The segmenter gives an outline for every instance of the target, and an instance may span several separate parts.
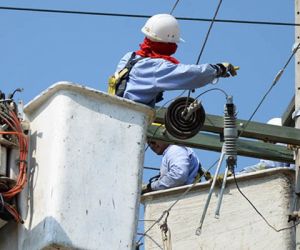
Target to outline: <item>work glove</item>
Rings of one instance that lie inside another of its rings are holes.
[[[224,174],[220,174],[217,176],[216,183],[218,186],[222,186],[223,181],[224,177]],[[230,171],[228,171],[227,177],[228,177],[232,176],[232,172]]]
[[[220,70],[218,71],[218,75],[216,76],[221,77],[225,77],[236,76],[237,74],[236,69],[237,71],[238,67],[235,67],[231,64],[227,62],[222,62],[224,63],[218,63],[217,66],[218,66]]]
[[[151,187],[151,183],[147,183],[149,184],[142,184],[142,190],[141,194],[142,194],[153,191]]]
[[[225,175],[222,174],[218,175],[218,176],[216,180],[216,184],[219,186],[222,186],[223,181],[224,177],[224,176]]]

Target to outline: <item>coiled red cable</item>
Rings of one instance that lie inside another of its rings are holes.
[[[1,118],[9,127],[12,131],[0,131],[0,134],[5,135],[16,137],[18,143],[19,151],[19,159],[18,163],[19,167],[19,171],[17,179],[15,185],[7,191],[0,193],[4,200],[4,204],[3,203],[4,208],[8,211],[17,222],[23,223],[23,222],[17,210],[11,205],[5,201],[9,201],[22,191],[27,181],[27,166],[28,144],[28,137],[24,133],[22,127],[21,122],[14,111],[9,109],[8,113],[4,116],[1,116]]]

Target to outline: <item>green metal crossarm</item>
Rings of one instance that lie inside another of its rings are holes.
[[[282,143],[295,145],[300,146],[300,129],[297,129],[289,127],[283,127],[272,125],[256,122],[249,122],[246,128],[247,120],[243,120],[237,119],[237,128],[240,134],[242,130],[241,137],[257,139],[267,141],[278,142]],[[223,133],[223,117],[221,116],[206,114],[205,124],[201,130],[206,132],[219,133],[219,134]],[[166,110],[166,108],[159,109],[158,107],[156,114],[155,122],[164,124],[164,117]]]
[[[195,136],[187,140],[181,140],[174,137],[169,134],[163,126],[150,125],[148,129],[147,135],[148,139],[161,140],[172,144],[183,145],[189,146],[189,147],[220,152],[222,147],[222,143],[219,136],[203,132],[199,133]],[[266,143],[258,141],[254,141],[242,139],[238,139],[237,144],[237,151],[238,155],[257,158],[261,159],[265,159],[284,162],[294,163],[293,156],[293,152],[285,147],[269,143]]]

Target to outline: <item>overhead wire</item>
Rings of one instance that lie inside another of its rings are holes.
[[[197,59],[196,64],[199,64],[200,60],[201,57],[205,48],[209,36],[214,23],[217,15],[219,11],[220,7],[222,3],[222,0],[220,0],[217,7],[213,17],[210,23],[210,25],[205,37],[205,39],[203,43],[202,47]]]
[[[222,3],[222,0],[219,0],[219,2],[214,14],[213,18],[211,20],[209,28],[207,32],[203,43],[199,54],[196,63],[197,66],[199,63],[204,50],[210,33],[214,23],[217,15],[219,11],[220,7]],[[194,90],[189,90],[185,106],[185,110],[187,110],[188,102],[188,101],[190,97],[191,92],[194,92]]]
[[[128,14],[119,13],[103,12],[98,12],[78,11],[66,10],[50,9],[32,8],[12,7],[4,6],[0,6],[0,10],[17,11],[37,12],[46,13],[69,14],[83,15],[104,16],[124,17],[137,18],[141,18],[146,19],[151,17],[150,15]],[[225,23],[248,24],[260,25],[283,26],[300,26],[300,24],[296,23],[282,22],[264,21],[244,20],[222,19],[215,19],[214,22]],[[176,17],[176,19],[181,20],[187,21],[210,22],[211,22],[211,19],[205,18],[200,18],[180,17]]]
[[[176,1],[170,12],[171,16],[172,15],[176,7],[179,2],[179,0],[176,0]]]
[[[144,169],[151,170],[155,170],[159,171],[160,169],[159,168],[149,167],[144,166]]]
[[[282,69],[280,69],[273,80],[271,85],[262,98],[253,112],[249,118],[239,134],[239,136],[241,136],[258,110],[261,106],[264,101],[269,94],[273,88],[277,83],[280,79],[286,68],[295,54],[299,49],[300,47],[300,42],[293,50],[291,54],[288,59],[284,65]]]

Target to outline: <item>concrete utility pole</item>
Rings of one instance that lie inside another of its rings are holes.
[[[300,51],[298,50],[295,55],[295,128],[300,128],[300,74]],[[295,210],[299,211],[300,205],[299,197],[300,191],[300,173],[299,169],[300,163],[300,154],[299,147],[296,151],[296,168],[295,187],[295,191],[297,196],[297,209]],[[295,23],[300,23],[300,5],[299,7],[300,0],[295,0]],[[296,228],[296,249],[300,249],[300,226],[299,224]],[[295,44],[296,44],[300,43],[300,28],[299,26],[295,26]]]

